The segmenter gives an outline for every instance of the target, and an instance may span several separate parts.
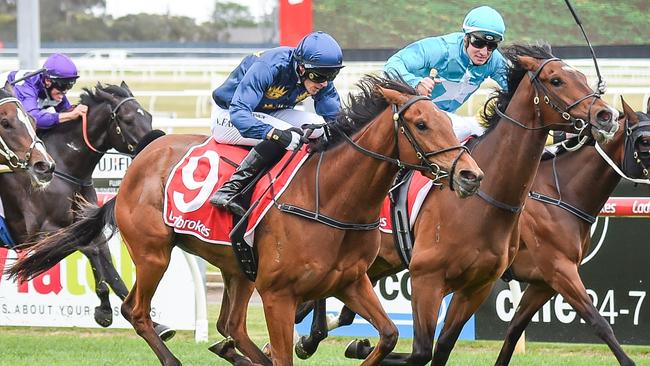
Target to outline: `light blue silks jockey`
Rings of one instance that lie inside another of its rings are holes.
[[[467,15],[463,23],[463,32],[452,33],[446,35],[427,38],[414,42],[390,57],[384,67],[384,71],[398,74],[411,86],[416,87],[423,78],[429,77],[432,69],[437,70],[436,83],[431,93],[431,98],[440,109],[452,113],[458,109],[479,87],[482,82],[489,77],[495,80],[503,90],[507,90],[507,62],[498,49],[494,49],[485,63],[478,65],[474,63],[468,54],[467,49],[471,39],[477,38],[481,41],[497,44],[504,38],[505,26],[503,19],[495,9],[485,6],[472,9]]]

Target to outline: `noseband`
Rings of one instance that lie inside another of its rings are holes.
[[[109,128],[114,122],[115,126],[115,133],[121,137],[123,143],[126,145],[129,152],[133,152],[136,145],[127,142],[125,135],[122,133],[122,129],[120,125],[121,120],[118,113],[120,107],[127,101],[136,100],[136,97],[127,97],[118,102],[114,109],[111,106],[110,115]],[[87,146],[93,151],[100,154],[104,154],[108,151],[102,151],[94,147],[91,143],[88,137],[87,128],[87,118],[82,116],[83,134],[84,140]]]
[[[24,123],[29,132],[30,136],[32,136],[32,142],[26,154],[24,159],[20,159],[16,153],[9,147],[0,135],[0,155],[6,159],[9,166],[14,169],[20,169],[27,170],[33,149],[39,144],[45,148],[45,146],[41,140],[37,137],[33,128],[30,124]],[[20,101],[13,97],[8,97],[0,100],[0,105],[8,103],[16,103],[18,109],[22,111],[27,118],[29,118],[28,114],[24,110]]]
[[[328,127],[332,127],[338,131],[355,149],[370,157],[396,165],[401,169],[408,169],[431,173],[434,177],[433,182],[439,185],[439,180],[453,176],[456,165],[463,153],[469,153],[469,150],[464,146],[460,145],[449,147],[434,151],[426,152],[424,150],[416,140],[408,127],[404,122],[403,115],[406,110],[416,102],[424,100],[431,102],[430,98],[426,96],[413,96],[407,102],[400,106],[392,104],[393,117],[396,140],[396,144],[399,144],[399,133],[402,133],[415,151],[420,163],[416,165],[404,162],[399,157],[399,147],[397,147],[398,157],[394,158],[373,152],[362,147],[355,142],[336,125],[328,125]],[[453,162],[449,173],[447,172],[438,165],[428,160],[430,157],[453,150],[460,150],[460,152]],[[449,183],[450,187],[453,191],[453,179],[449,178]]]

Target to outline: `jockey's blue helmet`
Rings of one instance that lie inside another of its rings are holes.
[[[315,79],[320,80],[319,76],[323,76],[324,79],[332,81],[338,73],[340,69],[344,67],[343,62],[343,56],[341,48],[336,40],[329,34],[319,31],[308,34],[304,37],[295,48],[294,54],[294,58],[298,64],[303,66],[307,72],[312,72],[316,75]]]
[[[504,21],[501,15],[494,9],[488,6],[482,6],[473,9],[467,14],[463,22],[463,30],[465,34],[472,34],[488,41],[499,42],[503,40],[506,29]]]
[[[76,65],[73,62],[69,57],[60,53],[56,53],[49,56],[45,62],[43,66],[46,70],[45,69],[45,74],[48,78],[53,79],[76,79],[79,77]]]

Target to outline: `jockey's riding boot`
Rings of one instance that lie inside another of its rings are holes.
[[[247,209],[243,207],[239,199],[239,193],[258,176],[260,172],[266,168],[269,160],[260,155],[254,147],[244,159],[228,181],[220,188],[215,193],[210,199],[210,203],[221,208],[226,208],[238,216],[242,216],[246,213]]]

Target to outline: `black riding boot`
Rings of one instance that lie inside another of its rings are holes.
[[[237,215],[242,216],[246,213],[246,209],[239,203],[237,199],[241,190],[245,187],[257,176],[259,172],[266,168],[266,160],[253,148],[232,175],[229,181],[219,188],[211,198],[210,203],[218,207],[226,208]]]
[[[256,177],[260,177],[262,172],[266,169],[272,167],[283,155],[286,150],[273,141],[266,140],[261,142],[250,151],[232,175],[229,181],[224,184],[210,199],[210,203],[218,207],[225,208],[239,216],[243,216],[247,211],[239,199],[241,190],[252,182]]]

